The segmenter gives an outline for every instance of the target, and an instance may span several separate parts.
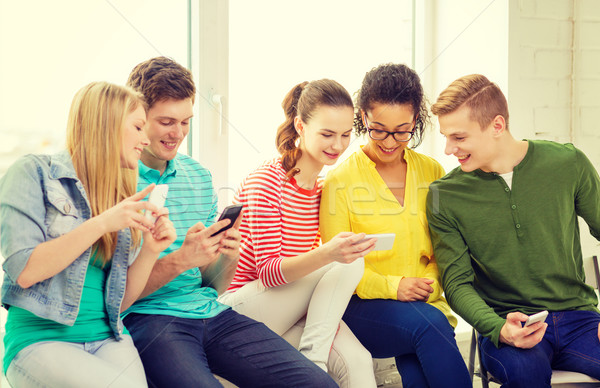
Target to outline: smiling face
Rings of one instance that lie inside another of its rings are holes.
[[[344,151],[348,147],[353,124],[353,108],[345,106],[341,107],[320,106],[313,113],[312,117],[305,123],[297,116],[295,120],[295,126],[302,140],[300,146],[304,154],[308,155],[315,163],[322,165],[333,165]]]
[[[414,130],[415,122],[415,117],[413,109],[410,104],[392,104],[372,103],[370,110],[364,112],[369,129],[393,132],[406,132]],[[402,160],[404,151],[410,142],[405,142],[397,141],[391,134],[382,140],[375,140],[368,136],[368,143],[362,149],[376,164],[383,165],[390,163],[396,163]]]
[[[190,120],[193,115],[193,103],[191,98],[180,100],[169,99],[156,102],[149,110],[145,130],[150,142],[149,146],[145,148],[142,154],[142,162],[149,167],[164,172],[168,161],[174,159],[177,154],[177,150],[189,132],[189,128]]]
[[[122,131],[121,152],[120,156],[121,160],[121,167],[131,169],[136,169],[144,147],[148,146],[150,143],[143,129],[146,121],[146,114],[144,109],[140,104],[136,109],[125,116]]]
[[[446,138],[445,154],[452,155],[457,157],[463,171],[468,172],[478,169],[488,172],[493,171],[491,166],[498,158],[498,153],[496,148],[497,142],[495,141],[499,133],[495,128],[500,120],[504,123],[502,116],[498,116],[483,130],[477,121],[473,121],[470,116],[470,108],[463,106],[453,112],[439,116],[440,131]]]

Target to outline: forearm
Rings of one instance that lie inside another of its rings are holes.
[[[357,295],[364,299],[390,299],[397,300],[397,292],[400,281],[404,276],[383,275],[367,267],[365,269],[363,277],[357,287]],[[365,259],[366,262],[369,259]]]
[[[327,253],[327,249],[322,245],[317,248],[300,255],[293,257],[287,258],[281,261],[281,270],[287,282],[292,282],[299,279],[332,262],[332,260]]]
[[[203,285],[214,288],[220,296],[228,288],[235,274],[239,257],[231,258],[225,255],[221,254],[218,260],[211,264],[201,268],[202,277],[203,281]]]
[[[452,289],[446,289],[446,297],[451,308],[466,321],[478,331],[482,335],[488,337],[497,345],[499,340],[500,331],[506,320],[499,316],[479,295],[471,285],[463,285]]]
[[[128,268],[126,288],[123,301],[121,305],[121,312],[130,307],[138,298],[144,290],[154,266],[158,257],[159,253],[150,251],[142,246],[142,248],[134,263]]]
[[[178,259],[179,255],[183,254],[180,249],[171,253],[154,262],[146,284],[143,290],[137,299],[145,297],[151,294],[162,287],[180,274],[186,271],[188,268],[183,267]]]
[[[52,277],[64,270],[80,256],[91,246],[105,233],[103,224],[95,217],[86,221],[71,231],[55,239],[44,242],[38,245],[33,251],[29,258],[25,267],[17,279],[17,283],[24,288],[28,288],[32,285]]]

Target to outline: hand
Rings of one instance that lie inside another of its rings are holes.
[[[332,259],[330,260],[346,264],[354,262],[358,258],[363,257],[373,250],[376,242],[375,237],[362,242],[365,236],[365,233],[355,234],[351,232],[341,232],[322,246],[327,250],[328,257]]]
[[[116,205],[103,212],[94,218],[101,223],[101,228],[107,233],[118,231],[130,227],[141,230],[148,233],[154,225],[152,221],[148,220],[141,211],[145,209],[148,211],[157,212],[158,208],[154,205],[146,201],[139,202],[151,192],[155,185],[151,184],[143,190],[123,200]]]
[[[143,233],[144,246],[155,253],[160,253],[169,247],[177,237],[174,225],[168,217],[168,208],[163,208],[153,213],[157,218],[155,223],[151,230]]]
[[[215,223],[206,229],[201,221],[189,228],[182,246],[178,252],[178,264],[182,266],[183,271],[197,267],[203,267],[215,261],[219,256],[218,250],[221,246],[220,242],[226,232],[222,232],[212,237],[211,235],[227,225],[231,222],[228,218]]]
[[[405,277],[400,280],[397,292],[397,297],[399,301],[407,302],[418,301],[427,301],[430,295],[434,290],[430,285],[434,283],[434,280],[429,278],[411,277]]]
[[[220,241],[220,246],[218,250],[219,253],[227,257],[231,260],[235,260],[236,262],[239,258],[239,248],[241,241],[241,235],[239,232],[239,227],[242,220],[243,210],[238,217],[234,225],[229,229],[221,233],[223,235]]]
[[[519,348],[528,349],[533,347],[538,344],[542,340],[548,325],[544,322],[538,322],[523,328],[521,322],[525,322],[528,317],[527,315],[519,312],[508,313],[506,321],[501,330],[500,335],[500,342]]]

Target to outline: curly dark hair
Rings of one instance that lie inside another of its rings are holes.
[[[427,107],[427,103],[419,77],[414,70],[403,64],[388,63],[380,65],[366,73],[360,89],[357,93],[355,106],[356,110],[354,124],[357,135],[361,135],[367,132],[362,119],[362,111],[366,112],[372,108],[373,103],[390,104],[410,104],[416,114],[415,134],[412,139],[413,144],[411,148],[414,148],[421,144],[426,125],[431,121]]]

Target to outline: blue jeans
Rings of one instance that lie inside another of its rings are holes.
[[[350,301],[343,319],[358,339],[371,353],[374,358],[384,358],[395,357],[397,367],[402,379],[403,387],[407,388],[468,387],[472,386],[468,371],[454,339],[454,331],[444,314],[436,308],[424,302],[402,302],[394,300],[374,299],[362,299],[354,295]]]
[[[190,319],[161,315],[129,314],[124,321],[133,338],[142,360],[150,387],[218,387],[222,386],[212,374],[215,373],[240,387],[337,387],[335,383],[327,374],[263,324],[228,309],[213,318],[205,319]]]
[[[590,311],[565,311],[550,313],[546,320],[548,325],[545,335],[541,342],[531,349],[522,349],[503,344],[498,348],[487,338],[480,336],[479,340],[483,364],[488,371],[503,384],[504,388],[523,387],[533,388],[540,387],[550,387],[551,373],[552,369],[575,371],[600,379],[600,342],[598,336],[598,325],[600,321],[600,314]]]

